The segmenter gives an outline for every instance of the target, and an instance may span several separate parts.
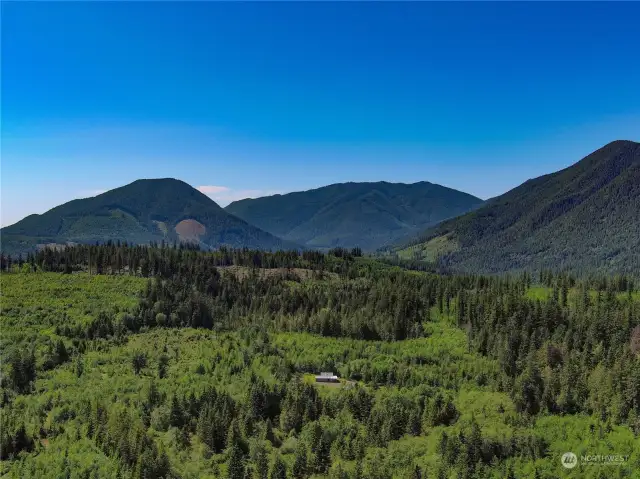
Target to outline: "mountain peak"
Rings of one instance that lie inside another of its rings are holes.
[[[493,198],[472,213],[447,221],[426,231],[421,239],[404,251],[422,255],[433,260],[436,252],[440,257],[440,261],[450,269],[471,272],[494,272],[564,268],[582,271],[601,271],[622,273],[640,270],[640,223],[638,216],[640,205],[640,143],[626,140],[617,140],[602,147],[571,166],[560,171],[529,180],[505,194]]]
[[[296,245],[284,241],[226,212],[210,198],[183,181],[173,178],[141,179],[90,198],[74,200],[54,208],[41,215],[30,215],[17,223],[2,229],[2,251],[12,254],[31,250],[40,243],[84,243],[103,242],[109,239],[127,241],[133,243],[147,243],[151,241],[195,241],[205,248],[223,245],[234,246],[244,246],[269,249],[283,247],[293,249]]]
[[[146,178],[138,179],[129,184],[145,183],[156,184],[167,183],[171,183],[182,184],[190,186],[182,180],[170,177],[163,178]]]
[[[627,140],[619,139],[621,140],[616,140],[612,141],[604,146],[603,148],[614,146],[636,146],[640,145],[640,143],[631,140]]]
[[[403,236],[416,233],[421,229],[448,218],[467,212],[481,204],[482,200],[471,195],[427,182],[408,184],[379,181],[375,182],[354,182],[338,183],[310,190],[254,199],[247,199],[234,202],[226,207],[227,211],[275,235],[312,248],[352,247],[358,246],[365,250],[374,250]]]
[[[169,187],[189,189],[196,189],[184,181],[179,179],[167,177],[168,178],[148,178],[138,179],[120,188],[125,188],[135,186],[143,186],[152,188]]]

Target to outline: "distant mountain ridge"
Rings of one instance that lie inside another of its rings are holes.
[[[358,246],[367,251],[371,251],[444,220],[472,210],[482,204],[482,200],[469,194],[424,181],[411,184],[381,182],[345,183],[334,184],[311,190],[237,201],[228,205],[225,210],[270,233],[310,248],[353,247]]]
[[[494,273],[508,271],[551,269],[568,269],[585,272],[640,273],[640,143],[620,140],[609,143],[568,168],[527,181],[509,192],[489,200],[479,209],[426,230],[418,240],[396,250],[400,256],[437,261],[446,268],[456,271]]]
[[[207,196],[184,182],[170,178],[158,179],[142,179],[93,197],[74,200],[54,208],[41,215],[31,215],[16,223],[0,230],[1,248],[4,253],[15,254],[27,252],[43,244],[54,244],[104,242],[110,239],[142,244],[152,241],[186,241],[198,243],[206,249],[222,245],[270,249],[298,247],[292,243],[280,239],[228,213]]]

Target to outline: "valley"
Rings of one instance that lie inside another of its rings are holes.
[[[207,253],[193,249],[128,247],[112,245],[48,250],[0,275],[3,306],[0,322],[2,329],[2,477],[152,477],[199,478],[290,477],[303,478],[508,477],[555,478],[561,474],[561,454],[625,454],[625,464],[580,466],[580,478],[631,477],[640,464],[640,387],[639,293],[631,278],[580,280],[564,275],[523,276],[507,279],[476,276],[444,276],[405,270],[340,250],[333,254],[229,250]],[[311,378],[320,371],[334,371],[348,388],[317,387]],[[126,274],[118,273],[117,260],[136,266]],[[87,274],[89,258],[105,258],[90,268],[105,274]]]

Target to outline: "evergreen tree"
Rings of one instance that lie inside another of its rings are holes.
[[[278,453],[276,453],[271,469],[269,476],[269,479],[287,479],[287,471],[286,464]]]
[[[182,405],[179,399],[176,395],[173,395],[171,399],[170,412],[170,425],[173,427],[181,428],[184,424],[185,417]]]
[[[268,455],[265,446],[261,440],[256,440],[252,445],[252,449],[251,453],[255,464],[255,479],[268,479],[269,473]]]
[[[159,379],[165,378],[167,374],[168,365],[169,359],[167,355],[163,353],[159,357],[157,374]]]
[[[303,441],[298,441],[296,448],[294,462],[292,470],[293,477],[296,479],[301,479],[307,477],[307,453],[306,446]]]
[[[234,441],[228,448],[228,458],[227,479],[244,479],[245,472],[244,463],[244,456],[240,447],[238,443]]]
[[[132,360],[132,364],[134,371],[136,375],[140,374],[141,370],[145,368],[147,363],[147,361],[146,354],[140,352],[136,352],[133,357]]]

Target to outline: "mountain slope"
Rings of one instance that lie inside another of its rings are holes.
[[[640,274],[640,144],[629,141],[615,141],[594,152],[575,164],[561,171],[530,180],[502,195],[490,200],[474,212],[444,222],[428,230],[411,247],[398,250],[400,255],[419,257],[432,260],[438,257],[442,265],[456,271],[489,272],[566,268],[583,272],[599,271]]]
[[[75,242],[82,243],[112,240],[118,240],[136,243],[147,243],[151,241],[186,241],[197,242],[204,248],[222,245],[241,246],[270,249],[296,246],[259,229],[228,213],[208,197],[184,182],[174,179],[143,179],[91,198],[74,200],[52,209],[41,215],[30,215],[17,223],[0,230],[3,253],[14,254],[34,249],[38,244]]]
[[[373,183],[342,183],[302,192],[236,201],[225,207],[227,211],[275,235],[313,248],[348,247],[360,246],[363,250],[373,250],[407,235],[415,234],[428,226],[448,218],[467,212],[481,204],[482,200],[471,195],[438,185],[426,182],[409,184],[377,182]]]

